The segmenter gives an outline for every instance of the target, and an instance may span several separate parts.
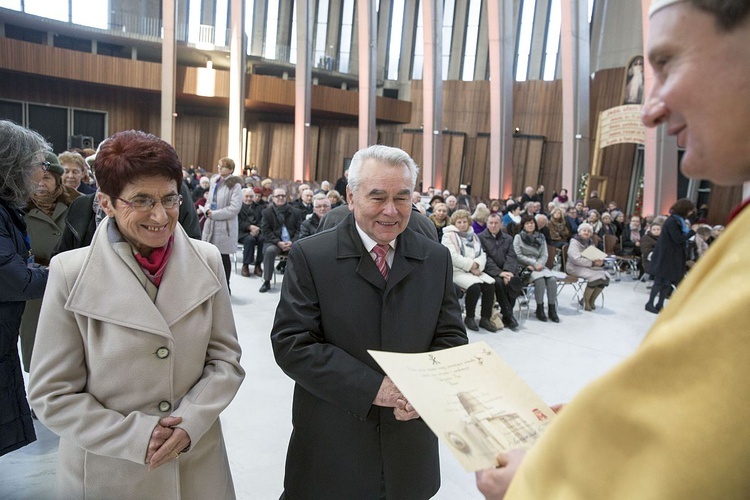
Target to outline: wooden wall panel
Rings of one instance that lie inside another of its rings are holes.
[[[13,39],[0,37],[0,68],[40,76],[46,76],[64,79],[146,90],[156,91],[161,89],[161,64],[99,55],[26,42]]]

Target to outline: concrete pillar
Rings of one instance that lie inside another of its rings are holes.
[[[310,144],[311,88],[312,38],[313,16],[313,3],[306,0],[296,0],[297,16],[297,54],[295,88],[294,154],[294,179],[310,180]]]
[[[563,158],[561,187],[566,188],[575,193],[581,175],[589,170],[589,145],[590,141],[589,108],[590,93],[589,88],[590,77],[589,66],[589,32],[587,0],[562,0],[561,33],[561,50],[563,90]]]
[[[295,33],[291,33],[292,21],[294,8],[293,8],[295,0],[280,0],[278,23],[278,28],[276,40],[276,58],[282,61],[290,61],[291,38],[298,35]]]
[[[244,36],[244,0],[231,0],[230,9],[230,71],[228,152],[227,156],[235,160],[235,174],[241,174],[244,169],[245,159],[243,147],[244,110],[246,62]]]
[[[331,58],[333,63],[328,69],[332,71],[338,69],[339,65],[340,41],[341,37],[343,0],[329,0],[329,14],[327,27],[325,56]]]
[[[489,31],[487,22],[482,21],[488,17],[488,4],[494,2],[482,2],[480,14],[480,20],[474,72],[474,80],[486,80],[488,75],[489,47]]]
[[[360,149],[376,143],[375,115],[376,111],[375,101],[376,85],[376,23],[375,0],[357,0],[358,22],[358,57],[359,79],[359,114],[358,145]]]
[[[534,18],[528,70],[528,80],[537,80],[542,79],[544,63],[546,56],[546,35],[549,16],[549,11],[550,3],[547,1],[537,1]]]
[[[263,48],[264,42],[267,12],[267,0],[248,0],[255,2],[254,14],[253,18],[252,29],[251,54],[252,56],[261,57],[263,53]]]
[[[175,0],[162,0],[163,16],[163,31],[161,77],[161,92],[160,135],[163,140],[174,145],[175,84],[176,78],[176,42],[175,35],[176,15]]]
[[[376,54],[377,60],[376,69],[382,69],[381,73],[375,76],[376,80],[386,80],[386,62],[388,49],[389,33],[391,26],[391,19],[393,8],[393,0],[380,0],[379,12],[377,12],[378,20],[377,47]],[[414,52],[402,50],[402,59],[410,59],[411,56],[406,57],[406,53],[411,54]],[[401,72],[402,66],[399,66],[399,81],[403,78]]]
[[[442,18],[443,4],[442,0],[423,0],[422,8],[423,18],[424,43],[423,88],[423,122],[424,126],[422,178],[424,186],[444,186],[442,150],[442,87]]]
[[[402,47],[398,73],[399,91],[399,97],[406,100],[410,94],[412,75],[411,70],[413,65],[416,24],[416,18],[418,14],[417,3],[416,1],[412,3],[407,1],[405,7],[401,46]],[[383,57],[383,68],[384,66],[385,57]],[[387,44],[383,50],[387,50]],[[385,72],[382,77],[385,78]]]
[[[448,74],[448,80],[461,80],[461,69],[463,57],[465,50],[465,44],[466,30],[468,11],[468,1],[462,0],[456,0],[454,7],[454,21],[452,37],[452,45],[450,51]]]
[[[513,13],[513,0],[500,0],[488,3],[488,18],[490,65],[490,97],[491,101],[490,118],[490,184],[489,197],[497,199],[505,198],[512,193],[513,185],[513,84],[514,80],[513,71],[514,51],[515,47]]]

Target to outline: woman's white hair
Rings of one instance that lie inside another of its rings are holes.
[[[583,229],[588,229],[592,234],[593,232],[593,226],[590,224],[586,222],[579,224],[577,230],[578,234],[580,234]]]
[[[41,135],[7,120],[0,120],[0,198],[12,205],[19,208],[25,206],[36,188],[33,179],[34,168],[38,162],[40,156],[51,149]]]

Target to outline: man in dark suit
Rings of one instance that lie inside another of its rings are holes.
[[[368,348],[396,352],[423,352],[467,344],[467,339],[452,281],[452,262],[447,248],[407,228],[411,213],[411,197],[418,170],[412,159],[400,149],[374,145],[355,154],[350,167],[347,200],[352,213],[333,229],[301,240],[292,247],[271,337],[277,364],[296,382],[292,414],[294,428],[288,450],[283,498],[398,499],[428,499],[439,490],[440,478],[437,438],[367,352]]]
[[[496,213],[489,216],[487,222],[487,230],[481,232],[478,236],[481,244],[487,256],[484,272],[495,278],[495,294],[501,310],[503,325],[516,332],[519,325],[513,314],[516,299],[520,293],[522,286],[521,280],[517,277],[518,267],[517,259],[513,244],[513,238],[502,230],[502,218]]]
[[[289,252],[294,242],[298,239],[300,226],[305,217],[304,213],[288,204],[286,190],[282,188],[277,188],[273,191],[271,204],[262,212],[261,225],[261,233],[264,240],[263,270],[263,277],[264,281],[259,291],[265,294],[270,288],[270,281],[273,275],[274,262],[277,255]]]
[[[249,188],[242,189],[243,197],[243,204],[238,215],[238,242],[243,245],[243,263],[241,271],[241,276],[250,277],[249,265],[254,265],[254,274],[259,277],[263,275],[261,265],[263,254],[264,239],[261,230],[262,211],[267,207],[259,202],[261,198],[260,194]]]

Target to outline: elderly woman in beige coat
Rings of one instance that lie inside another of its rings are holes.
[[[496,332],[497,328],[493,323],[491,319],[494,308],[495,297],[494,290],[494,278],[483,272],[485,267],[487,256],[483,250],[478,237],[473,231],[471,216],[467,210],[459,209],[454,212],[450,219],[450,224],[443,229],[442,244],[448,248],[451,255],[453,267],[453,281],[456,286],[466,291],[465,303],[466,315],[464,321],[467,328],[474,331],[478,331],[480,327],[490,332]],[[475,310],[481,294],[482,299],[479,325],[475,318]]]
[[[116,134],[101,146],[96,161],[100,205],[108,217],[99,225],[90,247],[65,252],[52,259],[49,280],[44,297],[31,370],[30,399],[40,421],[60,437],[57,477],[58,495],[63,498],[97,498],[222,499],[235,497],[219,416],[234,397],[244,377],[231,307],[219,253],[212,245],[189,239],[177,222],[180,202],[181,165],[173,148],[164,141],[143,132],[129,131]]]

